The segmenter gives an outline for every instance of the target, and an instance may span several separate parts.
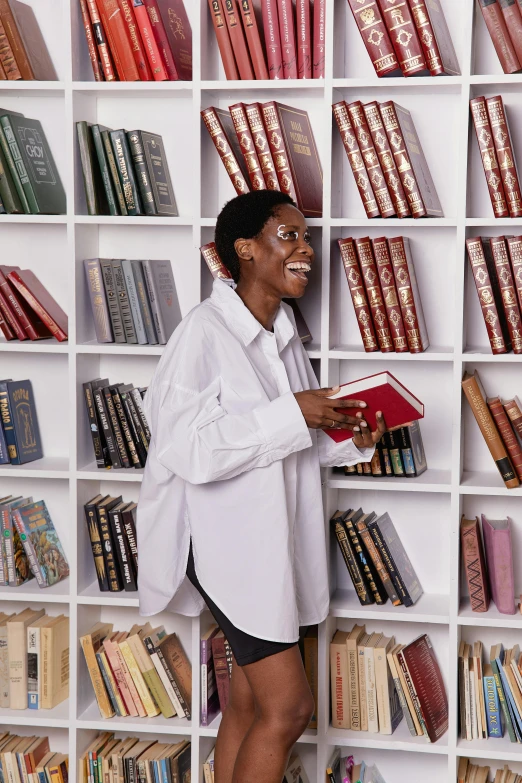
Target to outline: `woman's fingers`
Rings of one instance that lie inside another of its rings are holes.
[[[336,424],[333,426],[343,429],[352,429],[353,425],[357,425],[361,422],[358,418],[340,413],[334,410],[324,413],[323,418],[323,426],[327,428],[332,428],[332,420]]]
[[[353,400],[345,399],[347,400],[340,399],[328,400],[334,407],[341,408],[366,408],[367,406],[366,402],[359,400]]]

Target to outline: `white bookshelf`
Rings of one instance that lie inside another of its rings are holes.
[[[309,112],[324,169],[324,217],[309,220],[317,259],[309,289],[300,305],[315,338],[307,349],[323,387],[383,369],[390,369],[425,402],[427,413],[421,426],[430,469],[417,480],[353,479],[325,472],[324,489],[326,520],[335,509],[362,505],[366,510],[389,511],[419,573],[426,595],[412,608],[360,607],[336,545],[326,527],[332,590],[331,613],[319,632],[319,727],[304,734],[297,746],[311,781],[323,783],[326,760],[336,745],[377,766],[389,783],[405,780],[454,781],[459,755],[508,763],[522,771],[522,749],[507,740],[467,743],[457,738],[457,652],[459,637],[491,643],[519,639],[521,615],[473,614],[466,599],[459,600],[459,521],[461,513],[514,518],[516,590],[522,593],[522,489],[506,491],[467,407],[462,405],[460,381],[465,368],[478,368],[490,394],[521,394],[520,357],[492,356],[464,250],[466,236],[522,233],[522,220],[494,220],[468,110],[470,96],[504,94],[518,156],[522,155],[522,75],[504,76],[475,0],[442,0],[463,76],[377,80],[345,0],[327,0],[327,77],[321,81],[226,82],[220,62],[206,0],[185,0],[194,33],[194,80],[190,83],[94,83],[77,0],[27,0],[33,6],[57,70],[59,82],[0,82],[1,106],[41,119],[67,192],[66,216],[0,216],[2,261],[31,267],[69,314],[69,343],[0,343],[0,377],[32,378],[45,454],[40,462],[0,468],[0,495],[12,492],[46,498],[71,564],[71,579],[43,592],[33,584],[0,592],[0,609],[45,606],[50,613],[67,612],[71,619],[71,698],[53,711],[0,711],[0,725],[22,733],[48,732],[54,748],[71,753],[70,776],[75,783],[76,760],[97,730],[156,735],[160,741],[184,737],[192,739],[192,779],[202,783],[202,763],[216,739],[218,720],[209,728],[199,727],[199,638],[212,620],[208,612],[195,619],[162,613],[156,619],[179,634],[193,665],[193,720],[100,719],[78,644],[77,637],[98,619],[110,620],[123,631],[139,619],[137,595],[99,593],[83,516],[83,503],[98,492],[122,493],[125,499],[139,499],[140,471],[105,472],[96,470],[81,391],[82,382],[98,376],[146,385],[163,348],[96,344],[81,264],[85,257],[170,258],[183,315],[210,293],[211,280],[198,248],[211,239],[218,210],[235,192],[200,120],[200,110],[212,104],[226,107],[234,102],[273,99],[303,107]],[[434,745],[410,737],[404,721],[392,737],[336,730],[330,727],[328,645],[335,627],[348,628],[355,620],[407,642],[427,630],[441,665],[450,700],[450,724],[448,734]],[[338,100],[397,100],[412,113],[446,216],[431,220],[366,220],[337,131],[332,125],[331,104]],[[375,236],[404,234],[410,238],[432,346],[423,355],[364,354],[337,249],[338,237]],[[180,216],[176,218],[87,216],[73,123],[81,119],[157,132],[163,135]]]

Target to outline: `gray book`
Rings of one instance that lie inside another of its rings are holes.
[[[139,304],[144,326],[146,332],[148,343],[152,345],[158,344],[158,340],[156,334],[153,321],[144,278],[142,266],[142,262],[138,260],[132,260],[131,262],[138,299]]]
[[[107,299],[102,275],[100,259],[84,259],[84,265],[86,276],[86,283],[89,294],[93,316],[97,342],[102,343],[110,343],[114,342]]]
[[[131,261],[127,259],[123,259],[121,263],[127,292],[138,343],[143,346],[148,343],[146,332],[141,313],[137,291]]]
[[[410,606],[416,603],[423,593],[423,589],[401,540],[387,511],[377,519],[368,524],[368,528],[383,558],[395,587],[398,587],[397,581],[403,584],[397,591],[405,606]]]
[[[115,343],[126,343],[126,339],[120,309],[119,300],[117,294],[114,280],[114,276],[111,259],[100,259],[100,263],[111,322]]]
[[[132,316],[131,308],[123,272],[121,259],[112,259],[112,263],[115,287],[118,298],[120,309],[127,344],[137,344],[137,337]]]
[[[175,329],[181,321],[181,313],[172,271],[170,260],[144,260],[142,264],[144,275],[159,343],[166,344]]]

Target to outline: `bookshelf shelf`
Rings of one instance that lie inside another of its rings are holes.
[[[449,471],[427,469],[420,481],[405,478],[375,479],[369,477],[366,479],[336,476],[340,474],[332,474],[333,477],[328,479],[327,484],[330,489],[344,489],[348,490],[359,489],[379,489],[393,491],[432,492],[449,493],[452,488]]]
[[[470,602],[468,598],[461,598],[459,611],[457,621],[459,625],[482,626],[496,628],[513,628],[522,629],[522,615],[518,612],[513,615],[500,614],[494,605],[490,605],[488,612],[482,613],[476,613],[471,610]]]
[[[522,762],[522,748],[518,745],[511,743],[504,737],[493,742],[484,740],[468,742],[464,740],[459,740],[457,744],[457,754],[460,756],[473,756],[477,758],[488,760],[498,760],[504,762],[512,761],[517,762]]]
[[[329,728],[327,732],[327,738],[330,744],[348,748],[366,748],[387,749],[395,751],[404,751],[435,755],[446,755],[449,751],[443,737],[435,744],[428,743],[423,737],[412,738],[404,721],[403,720],[393,735],[372,734],[368,732],[361,732]]]
[[[353,590],[337,589],[331,597],[330,608],[330,614],[335,617],[341,617],[362,620],[388,620],[395,622],[434,623],[448,625],[450,620],[449,613],[449,595],[436,595],[424,594],[414,607],[407,608],[403,606],[393,607],[388,603],[383,606],[373,605],[365,608],[361,606]]]

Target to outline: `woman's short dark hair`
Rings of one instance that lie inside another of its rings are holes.
[[[262,190],[240,195],[226,203],[219,215],[216,223],[215,236],[216,249],[221,260],[230,272],[237,284],[240,274],[240,264],[233,244],[240,238],[249,239],[257,237],[262,231],[268,220],[276,214],[279,206],[287,204],[296,206],[290,196],[278,191]]]

